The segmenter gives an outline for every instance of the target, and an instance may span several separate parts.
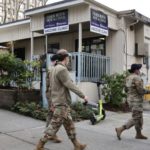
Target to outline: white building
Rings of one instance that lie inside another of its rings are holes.
[[[93,0],[71,0],[69,1],[63,1],[37,8],[25,11],[25,15],[30,18],[20,21],[10,23],[2,25],[0,25],[0,44],[5,46],[8,42],[12,44],[11,45],[12,52],[23,59],[28,59],[32,60],[34,55],[40,55],[44,53],[51,53],[56,51],[57,49],[62,48],[69,50],[71,52],[87,52],[89,55],[99,57],[101,62],[98,63],[98,60],[92,61],[91,64],[84,64],[84,68],[78,65],[75,70],[79,76],[81,83],[79,84],[82,88],[87,94],[92,99],[96,99],[96,88],[95,84],[88,82],[83,82],[81,81],[86,81],[86,77],[82,79],[83,75],[82,72],[86,67],[90,68],[90,71],[95,71],[93,67],[90,67],[90,65],[95,64],[104,64],[100,67],[96,66],[100,71],[105,73],[109,72],[113,73],[117,72],[120,73],[124,71],[129,68],[132,63],[139,63],[143,64],[142,70],[145,75],[148,82],[150,81],[148,77],[150,72],[147,65],[147,69],[145,64],[146,60],[149,56],[150,32],[150,19],[144,16],[135,10],[130,10],[118,12]],[[92,82],[92,75],[87,73],[89,78]],[[108,58],[110,60],[107,62]]]

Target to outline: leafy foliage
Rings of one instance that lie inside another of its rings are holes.
[[[42,120],[46,120],[47,115],[48,111],[47,109],[41,107],[41,105],[37,104],[34,102],[30,103],[26,102],[25,103],[19,102],[17,102],[12,108],[11,110],[18,113],[28,116],[30,116],[34,118]],[[72,108],[71,113],[73,120],[78,121],[82,119],[89,119],[93,111],[91,110],[93,109],[87,108],[80,102],[78,102],[74,104],[70,107]]]
[[[25,102],[26,103],[18,102],[12,107],[12,108],[11,110],[18,113],[28,116],[30,116],[34,118],[42,120],[46,120],[47,112],[48,112],[47,109],[41,107],[40,105],[33,102],[29,103]]]
[[[83,119],[90,119],[90,115],[91,116],[93,112],[92,108],[91,108],[84,106],[81,102],[77,102],[73,104],[72,105],[72,112],[71,113],[74,120],[76,120],[80,119],[78,120]]]
[[[106,82],[106,83],[103,88],[102,91],[103,96],[104,94],[104,98],[107,103],[111,103],[113,105],[121,106],[119,105],[122,104],[124,98],[126,98],[126,94],[124,90],[125,86],[125,79],[127,75],[126,71],[125,73],[121,74],[114,74],[109,76],[105,76],[104,79]]]
[[[33,77],[33,71],[31,69],[32,65],[31,63],[29,67],[29,62],[25,61],[25,62],[20,59],[16,58],[14,55],[7,53],[3,53],[5,54],[0,54],[0,77],[1,75],[0,82],[0,86],[3,87],[9,87],[13,86],[23,88],[27,88],[29,85],[27,83],[28,80],[31,84],[30,80],[31,81]],[[34,65],[35,67],[35,64]]]

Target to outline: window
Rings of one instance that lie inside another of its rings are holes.
[[[25,48],[18,48],[14,50],[14,54],[16,57],[22,59],[20,60],[25,60]]]
[[[48,44],[48,53],[56,53],[59,49],[60,45],[59,47],[59,43],[56,43],[52,44]]]
[[[105,53],[105,44],[106,38],[102,36],[100,37],[86,38],[82,40],[82,51],[84,52],[98,54],[105,55],[106,51]],[[78,40],[76,40],[76,51],[78,51]]]

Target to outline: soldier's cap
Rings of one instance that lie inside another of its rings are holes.
[[[140,70],[142,66],[142,64],[132,64],[131,67],[131,69],[129,69],[129,72],[132,73],[136,70]]]
[[[61,61],[65,59],[65,58],[69,56],[69,55],[68,51],[64,49],[60,49],[57,53],[58,60]]]

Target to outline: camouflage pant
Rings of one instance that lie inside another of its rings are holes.
[[[53,115],[53,111],[49,110],[48,113],[46,120],[46,129],[49,125]]]
[[[132,127],[133,126],[135,126],[136,131],[137,130],[141,130],[143,125],[143,112],[142,111],[134,110],[132,112],[132,119],[131,119],[123,126],[127,129],[128,129]]]
[[[58,106],[54,108],[56,109],[54,110],[52,118],[49,125],[46,129],[44,133],[45,133],[45,136],[40,140],[46,143],[48,141],[48,137],[46,135],[50,136],[54,136],[58,131],[60,129],[61,125],[63,125],[66,131],[69,138],[71,139],[75,139],[76,135],[75,128],[70,112],[70,107],[62,106]]]

